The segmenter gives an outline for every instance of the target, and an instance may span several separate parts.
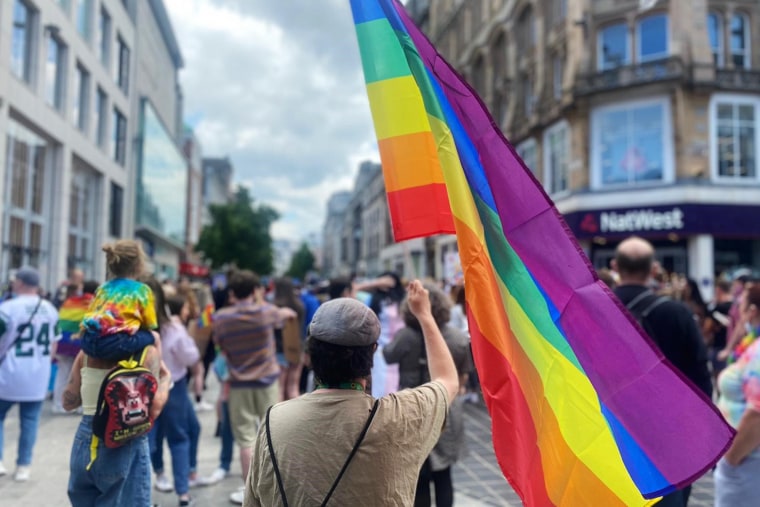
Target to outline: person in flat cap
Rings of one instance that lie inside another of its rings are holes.
[[[3,440],[3,427],[6,414],[14,404],[19,404],[20,431],[14,480],[21,482],[30,479],[30,468],[41,410],[49,382],[51,371],[51,359],[54,355],[58,314],[54,306],[39,295],[40,276],[37,270],[31,267],[22,267],[16,271],[12,284],[13,298],[0,304],[0,446]],[[5,475],[6,470],[2,461],[2,448],[0,447],[0,476]]]
[[[428,369],[431,381],[412,389],[407,389],[375,399],[366,390],[380,331],[380,323],[375,312],[354,298],[337,298],[320,305],[310,325],[307,345],[317,386],[314,392],[275,405],[269,409],[259,430],[253,450],[253,461],[247,478],[244,506],[303,505],[391,505],[413,505],[420,467],[437,442],[445,421],[448,407],[457,393],[459,381],[455,364],[433,316],[428,291],[416,279],[408,287],[408,306],[419,321],[428,355]]]

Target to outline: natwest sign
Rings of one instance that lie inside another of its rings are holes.
[[[599,232],[603,233],[653,231],[679,231],[685,228],[684,217],[684,213],[679,207],[675,207],[668,211],[658,211],[651,209],[642,209],[632,210],[621,213],[613,211],[609,212],[601,212],[599,215]]]
[[[588,210],[569,213],[563,216],[577,238],[610,237],[623,237],[633,234],[648,237],[664,237],[671,233],[680,235],[711,234],[720,237],[741,237],[745,238],[760,237],[760,220],[755,219],[760,215],[760,206],[678,203],[669,205],[614,209]]]

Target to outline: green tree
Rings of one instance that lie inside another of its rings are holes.
[[[270,227],[279,217],[277,211],[264,204],[256,206],[246,187],[238,187],[232,200],[228,204],[210,206],[211,223],[202,229],[196,249],[215,270],[226,265],[233,265],[241,269],[249,269],[259,274],[266,275],[273,271],[273,251]]]
[[[307,243],[303,242],[298,251],[294,254],[287,272],[286,275],[304,280],[309,271],[313,270],[315,266],[315,258]]]

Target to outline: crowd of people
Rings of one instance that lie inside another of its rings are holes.
[[[20,405],[21,428],[14,480],[24,482],[30,478],[33,450],[44,400],[52,394],[52,414],[82,417],[72,443],[68,496],[73,506],[151,505],[151,489],[176,493],[179,506],[192,505],[191,488],[215,484],[228,476],[237,445],[244,484],[229,497],[234,504],[259,505],[263,494],[328,495],[329,483],[324,491],[295,492],[304,485],[295,478],[284,491],[259,491],[261,473],[272,473],[256,454],[262,445],[260,428],[269,408],[276,405],[270,426],[275,437],[293,431],[303,436],[305,428],[287,428],[285,401],[308,400],[299,410],[310,410],[312,421],[319,420],[322,400],[331,400],[328,425],[336,413],[354,414],[333,433],[336,439],[351,431],[350,418],[362,418],[353,405],[366,398],[348,397],[347,405],[334,404],[352,390],[378,402],[377,421],[369,430],[355,463],[367,461],[369,450],[403,448],[405,465],[395,472],[399,484],[387,483],[377,499],[398,495],[404,504],[431,505],[430,482],[435,485],[437,506],[454,504],[450,467],[464,451],[463,411],[456,394],[478,389],[468,379],[473,369],[463,303],[434,284],[404,281],[392,271],[369,280],[341,277],[330,280],[309,279],[307,283],[287,277],[264,279],[247,270],[231,270],[210,281],[160,280],[146,273],[145,255],[136,241],[122,240],[104,246],[109,277],[104,283],[86,279],[78,269],[50,295],[42,292],[38,271],[28,266],[18,270],[0,308],[0,458],[2,450],[2,424],[11,405]],[[158,381],[150,405],[151,431],[118,447],[110,447],[92,430],[103,403],[101,389],[111,374],[131,361],[149,371]],[[219,467],[207,476],[196,469],[200,431],[213,431],[220,441]],[[329,492],[335,501],[367,494],[355,474],[341,475],[343,487]],[[217,428],[202,429],[196,411],[216,410]],[[431,426],[419,442],[419,420]],[[283,477],[295,469],[281,459]],[[405,443],[397,429],[401,423],[407,430]],[[0,459],[0,475],[9,474]],[[302,460],[302,466],[315,467],[316,463]],[[288,445],[277,447],[287,457]],[[164,463],[167,448],[171,471]],[[441,434],[447,412],[449,423]],[[208,385],[220,385],[218,393]]]
[[[348,277],[303,282],[286,277],[263,279],[248,270],[231,270],[211,281],[159,280],[145,272],[145,258],[138,242],[121,240],[103,247],[110,279],[102,283],[86,280],[78,270],[48,298],[41,296],[39,273],[28,266],[16,272],[9,295],[0,305],[0,476],[8,473],[2,463],[2,425],[10,407],[18,403],[21,426],[14,479],[21,482],[30,478],[33,450],[43,402],[52,384],[52,413],[82,416],[72,444],[68,493],[72,506],[151,505],[151,489],[176,493],[179,506],[192,505],[191,487],[215,484],[229,475],[236,444],[244,483],[229,499],[242,505],[309,504],[331,500],[338,505],[384,503],[421,506],[432,505],[431,483],[437,507],[454,505],[451,466],[465,454],[463,403],[479,396],[478,378],[472,359],[462,284],[404,281],[393,271],[363,281]],[[715,404],[739,433],[715,470],[716,506],[752,505],[760,490],[760,360],[760,284],[747,269],[719,275],[712,300],[703,300],[698,285],[684,276],[666,275],[657,263],[653,246],[634,236],[620,243],[610,269],[598,274],[672,364]],[[150,431],[119,446],[110,446],[92,430],[102,404],[102,387],[115,369],[139,365],[157,380],[149,400]],[[220,443],[219,467],[207,476],[196,470],[200,431],[213,431]],[[687,506],[690,487],[666,495],[660,506]],[[216,410],[216,428],[201,428],[197,410]],[[163,458],[167,447],[172,470],[169,474]],[[221,389],[208,389],[211,374]],[[51,362],[57,367],[51,383]]]

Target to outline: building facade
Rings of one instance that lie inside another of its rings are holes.
[[[439,0],[428,2],[410,1],[408,5],[443,56],[459,70],[482,98],[523,161],[560,210],[596,268],[607,266],[619,241],[632,233],[652,240],[660,261],[668,270],[685,273],[698,280],[704,293],[710,294],[715,273],[741,265],[760,265],[760,223],[753,219],[760,211],[760,173],[757,166],[760,144],[760,51],[752,51],[760,37],[760,3],[753,0],[658,0],[642,11],[638,0]]]
[[[202,200],[203,204],[202,215],[202,225],[210,224],[209,206],[213,205],[226,204],[231,200],[233,191],[232,186],[232,181],[234,173],[234,168],[228,156],[221,158],[202,158]]]
[[[100,247],[104,242],[132,234],[127,196],[134,153],[128,148],[129,131],[134,122],[132,104],[133,96],[136,29],[130,1],[108,0],[7,0],[0,3],[0,166],[0,205],[2,209],[0,261],[0,280],[5,284],[15,269],[27,264],[39,268],[44,288],[51,289],[74,268],[82,269],[88,278],[105,279],[105,266]]]

